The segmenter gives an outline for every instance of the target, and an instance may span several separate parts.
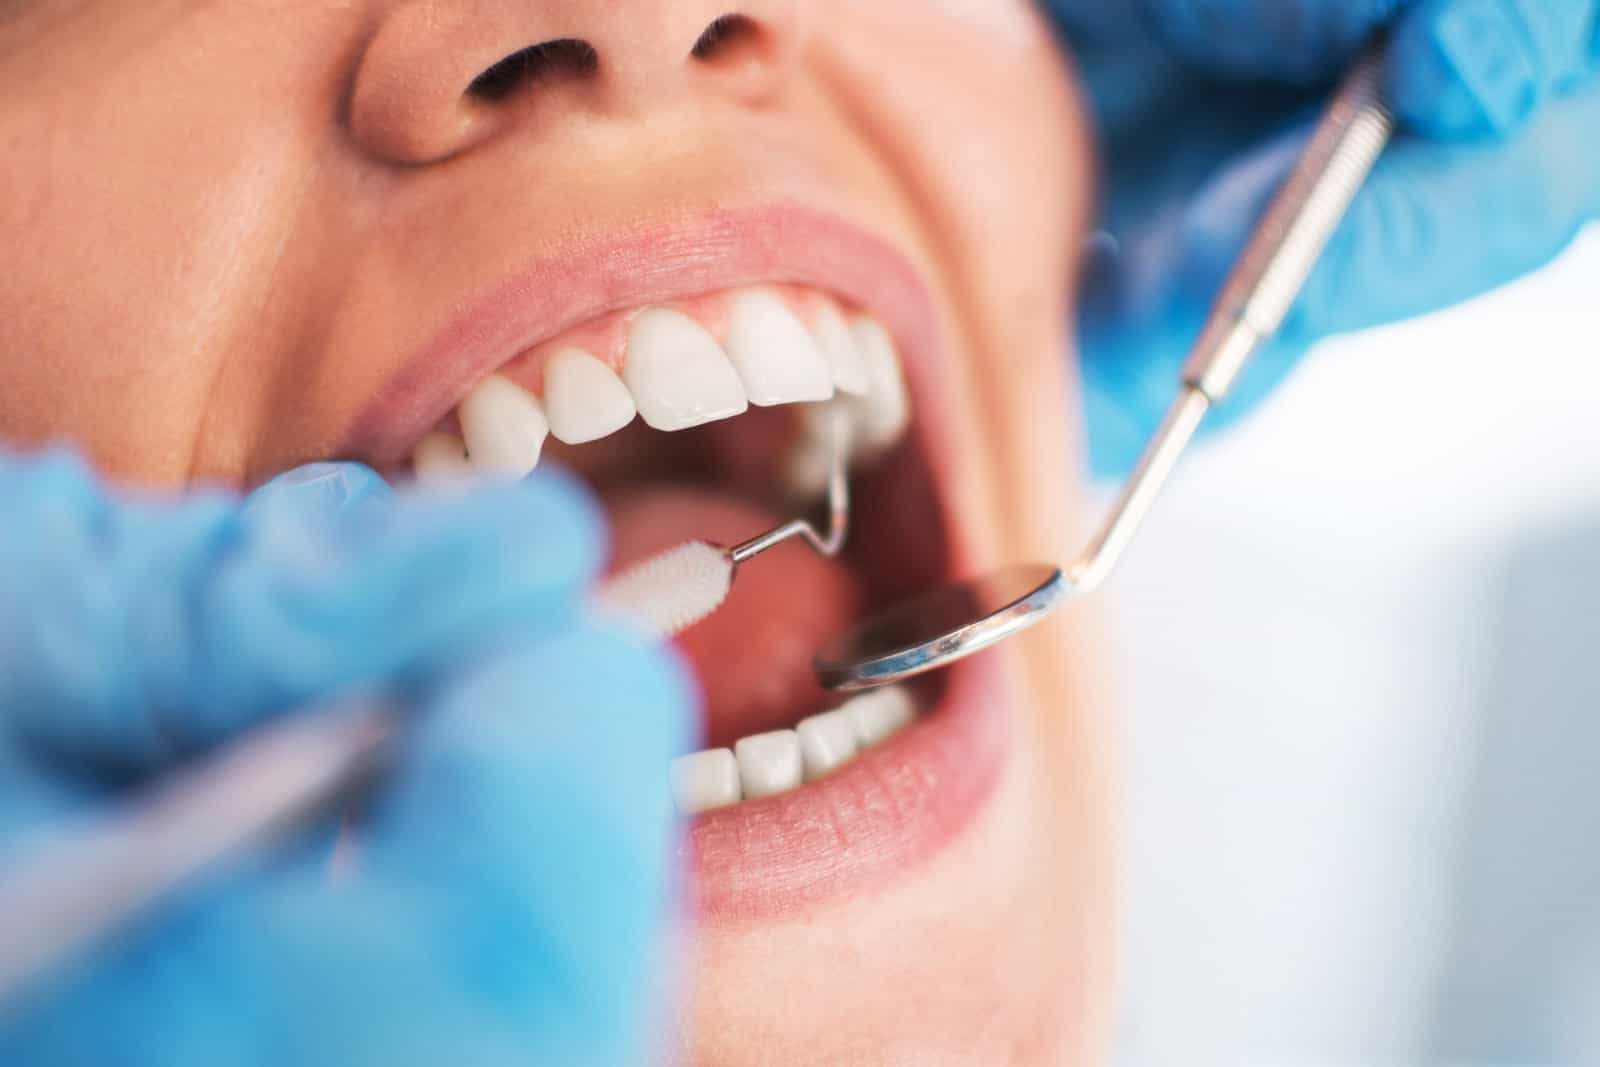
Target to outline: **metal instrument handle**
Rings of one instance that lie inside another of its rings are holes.
[[[1381,97],[1386,48],[1381,41],[1371,46],[1347,75],[1286,182],[1271,203],[1225,283],[1184,371],[1185,384],[1204,393],[1213,404],[1228,393],[1251,355],[1280,328],[1342,219],[1390,140],[1395,126],[1394,116]]]

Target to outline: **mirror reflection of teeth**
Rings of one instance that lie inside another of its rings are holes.
[[[655,430],[673,432],[739,416],[753,406],[809,405],[785,477],[796,492],[820,491],[826,470],[818,467],[828,439],[819,402],[835,398],[849,414],[854,459],[865,460],[881,454],[903,438],[911,416],[900,360],[889,331],[872,316],[845,313],[830,299],[816,293],[815,306],[802,313],[774,289],[756,288],[732,296],[723,341],[685,312],[671,307],[645,308],[630,321],[620,373],[598,356],[579,347],[561,346],[544,361],[540,397],[501,374],[491,374],[475,385],[455,410],[460,434],[440,430],[425,437],[412,452],[413,470],[419,482],[449,482],[477,476],[523,477],[535,468],[549,435],[567,444],[588,444],[623,429],[639,417]]]
[[[848,765],[856,756],[894,736],[916,718],[916,698],[904,687],[893,686],[856,696],[841,707],[804,719],[793,729],[768,732],[740,739],[730,748],[709,749],[677,758],[670,769],[670,788],[675,805],[682,814],[695,814],[793,790]]]

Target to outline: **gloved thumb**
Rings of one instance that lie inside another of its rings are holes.
[[[1600,4],[1593,0],[1427,0],[1395,31],[1388,74],[1388,90],[1397,113],[1412,129],[1436,138],[1505,136],[1521,128],[1547,100],[1576,88],[1600,66]]]
[[[386,481],[371,468],[363,464],[350,462],[320,462],[303,466],[279,475],[256,490],[246,501],[243,514],[249,515],[271,509],[295,509],[310,518],[332,519],[355,512],[366,506],[389,498],[393,491]]]
[[[1265,79],[1303,87],[1331,82],[1377,29],[1391,22],[1413,4],[1413,0],[1378,0],[1354,4],[1346,0],[1146,0],[1139,6],[1144,12],[1148,31],[1193,69],[1225,79],[1252,81]]]
[[[151,770],[281,711],[353,688],[407,689],[432,679],[494,642],[568,627],[583,608],[579,600],[605,556],[605,538],[597,507],[576,481],[549,470],[520,485],[477,487],[449,497],[397,493],[391,498],[356,468],[341,467],[331,482],[304,475],[257,497],[247,512],[232,495],[199,493],[162,501],[113,493],[72,456],[58,455],[21,463],[0,462],[0,494],[9,522],[0,542],[0,704],[28,742],[73,760],[134,772]],[[328,521],[331,508],[346,509],[339,521]]]

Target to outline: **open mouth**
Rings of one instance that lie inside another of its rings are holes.
[[[974,812],[998,774],[1002,716],[990,713],[993,673],[977,660],[929,681],[845,698],[820,688],[811,662],[816,649],[860,617],[948,579],[960,568],[959,536],[940,479],[942,446],[931,402],[932,353],[915,349],[931,332],[931,315],[869,306],[836,290],[779,278],[611,308],[560,329],[479,376],[410,451],[410,466],[419,481],[446,480],[489,473],[516,478],[553,459],[588,479],[612,519],[615,570],[693,539],[732,545],[818,507],[829,453],[823,416],[845,413],[854,508],[846,551],[833,560],[794,542],[744,564],[724,606],[675,640],[705,694],[704,748],[681,756],[662,776],[679,809],[693,818],[688,845],[700,909],[741,916],[783,911],[899,869],[937,847]]]

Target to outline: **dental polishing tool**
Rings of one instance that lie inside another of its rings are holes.
[[[380,696],[354,696],[331,705],[298,711],[256,730],[194,766],[169,775],[128,806],[85,823],[18,871],[0,875],[0,1014],[57,969],[215,867],[273,842],[354,794],[383,771],[407,722],[398,705]],[[695,540],[653,556],[601,584],[595,599],[599,610],[629,622],[648,637],[665,641],[714,613],[728,597],[738,567],[787,541],[802,540],[821,555],[835,557],[845,546],[850,520],[847,419],[837,407],[830,411],[825,523],[821,528],[799,517],[730,548]]]
[[[1067,572],[1048,564],[1023,565],[940,588],[900,603],[860,623],[819,652],[814,663],[823,686],[849,692],[886,685],[949,665],[1037,624],[1065,603],[1098,589],[1123,555],[1209,410],[1224,399],[1253,355],[1276,335],[1333,235],[1391,139],[1396,121],[1380,95],[1386,48],[1381,40],[1368,47],[1342,81],[1291,173],[1262,218],[1226,280],[1184,367],[1180,391],[1097,534]]]

